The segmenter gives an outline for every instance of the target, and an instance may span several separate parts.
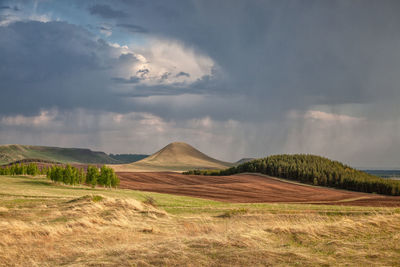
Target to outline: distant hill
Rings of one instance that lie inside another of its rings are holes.
[[[120,171],[182,171],[196,168],[197,169],[224,169],[232,166],[234,164],[217,160],[206,155],[188,144],[181,142],[173,142],[152,155],[146,158],[131,164],[119,165],[113,166],[115,170]]]
[[[243,158],[241,159],[233,164],[238,165],[251,161],[256,159],[255,158]]]
[[[400,170],[363,170],[363,171],[372,175],[373,175],[384,178],[395,179],[399,179],[400,177]]]
[[[150,155],[140,154],[109,154],[110,157],[120,162],[121,163],[132,163],[143,159],[149,156]]]
[[[106,153],[102,152],[93,151],[89,149],[77,148],[67,148],[51,147],[41,146],[19,145],[0,145],[0,164],[6,164],[17,161],[29,159],[37,159],[49,161],[53,162],[70,163],[97,164],[113,164],[120,163],[119,161],[108,156]]]

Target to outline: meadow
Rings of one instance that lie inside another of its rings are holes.
[[[270,266],[367,266],[400,266],[400,208],[388,208],[299,204],[233,204],[182,196],[127,190],[58,185],[43,177],[14,176],[16,177],[0,176],[0,266],[53,266],[57,265],[74,266]]]

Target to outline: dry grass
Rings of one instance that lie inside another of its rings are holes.
[[[115,247],[129,241],[128,237],[133,239],[141,230],[146,229],[155,222],[161,222],[169,218],[165,212],[157,210],[138,201],[126,199],[122,200],[97,196],[86,196],[73,199],[53,200],[46,199],[41,202],[30,203],[29,207],[24,206],[7,210],[0,213],[0,245],[1,249],[0,256],[0,265],[15,265],[26,266],[30,265],[45,266],[78,263],[77,259],[83,255],[85,256],[81,263],[86,265],[87,258],[107,248],[115,249]]]
[[[70,197],[39,197],[0,195],[0,265],[5,266],[201,266],[381,266],[400,266],[400,215],[397,209],[380,209],[360,208],[356,211],[344,206],[324,213],[320,206],[304,205],[274,205],[275,209],[260,208],[255,204],[243,208],[239,205],[233,206],[231,210],[220,206],[211,206],[204,210],[172,215],[135,199],[124,197],[119,198],[115,192],[116,196],[102,195],[89,195]]]

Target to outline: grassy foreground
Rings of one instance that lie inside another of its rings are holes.
[[[0,176],[0,266],[7,266],[153,266],[263,266],[267,265],[280,266],[400,266],[400,209],[386,208],[283,204],[231,204],[180,196],[125,190],[93,189],[86,187],[70,187],[53,184],[45,178],[15,177]]]

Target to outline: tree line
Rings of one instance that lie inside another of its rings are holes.
[[[4,167],[0,167],[0,175],[30,175],[34,176],[39,175],[45,175],[47,171],[45,168],[39,169],[36,163],[31,163],[27,165],[22,163],[18,164],[14,164]]]
[[[186,174],[205,175],[229,175],[247,172],[254,172],[297,181],[304,183],[337,188],[369,193],[375,193],[389,195],[400,195],[400,181],[382,178],[354,169],[337,161],[333,161],[323,157],[312,155],[301,154],[289,155],[276,155],[250,161],[228,169],[222,170],[192,170],[184,173]]]
[[[70,185],[85,184],[93,187],[100,186],[112,188],[112,187],[116,188],[120,182],[113,169],[104,165],[100,168],[89,165],[86,171],[82,168],[77,168],[68,164],[66,165],[55,165],[48,167],[39,168],[37,164],[31,163],[27,165],[21,163],[19,164],[14,164],[4,167],[0,167],[0,175],[30,175],[34,176],[39,175],[44,175],[56,183],[61,183]]]
[[[62,183],[72,185],[81,184],[85,184],[90,185],[93,187],[97,186],[101,186],[110,188],[114,187],[115,188],[119,185],[120,181],[116,175],[113,169],[108,167],[104,165],[100,168],[93,166],[88,166],[86,173],[83,169],[81,169],[68,165],[64,166],[52,166],[48,171],[46,176],[56,183]]]

